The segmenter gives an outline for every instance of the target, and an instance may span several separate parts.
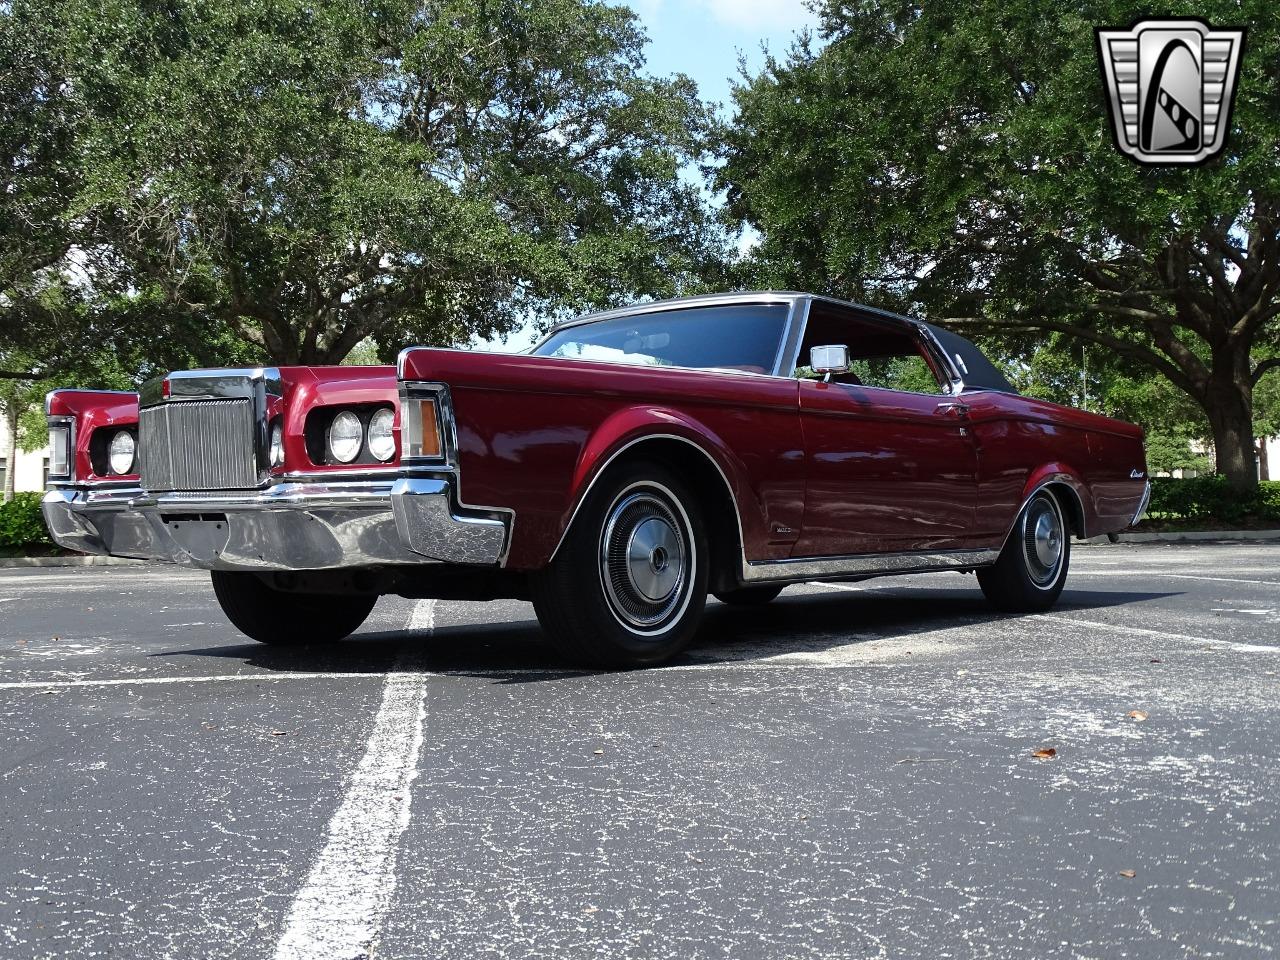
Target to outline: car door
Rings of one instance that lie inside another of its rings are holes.
[[[850,316],[835,330],[821,319],[806,332],[803,354],[817,340],[834,335],[844,337],[830,342],[849,345],[855,372],[829,381],[801,379],[799,403],[806,456],[806,497],[803,528],[792,557],[826,557],[873,553],[917,552],[964,548],[973,532],[978,480],[977,452],[962,397],[952,397],[936,379],[926,384],[916,374],[914,391],[867,384],[856,375],[860,358],[865,367],[880,361],[900,362],[889,354],[916,350],[920,369],[936,371],[936,360],[913,327],[901,322],[895,330],[886,330],[884,321],[865,322]]]

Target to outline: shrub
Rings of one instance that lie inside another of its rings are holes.
[[[1173,519],[1209,523],[1223,523],[1234,525],[1260,521],[1273,522],[1280,521],[1280,481],[1261,482],[1254,493],[1245,496],[1231,486],[1223,476],[1205,476],[1193,478],[1152,478],[1152,498],[1148,512],[1154,519]]]
[[[12,501],[0,504],[0,547],[22,547],[51,544],[51,540],[42,516],[40,506],[42,495],[38,493],[17,493]]]

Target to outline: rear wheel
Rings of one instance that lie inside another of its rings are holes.
[[[213,571],[211,575],[215,594],[224,613],[236,628],[254,640],[272,645],[290,645],[331,642],[342,639],[358,629],[368,616],[377,600],[377,596],[363,595],[311,594],[278,591],[269,586],[258,576],[252,573]]]
[[[554,561],[531,579],[533,605],[551,643],[572,662],[611,667],[634,667],[660,663],[682,650],[693,637],[706,600],[708,568],[705,528],[695,498],[675,474],[660,464],[635,463],[612,470],[588,495]]]
[[[1070,535],[1058,500],[1048,491],[1040,491],[1028,502],[1019,517],[995,565],[977,571],[978,581],[987,599],[999,609],[1014,612],[1033,612],[1048,609],[1056,602],[1063,589],[1069,565]]]
[[[761,606],[770,602],[780,594],[783,588],[781,585],[763,585],[716,592],[714,596],[723,603],[735,606]]]

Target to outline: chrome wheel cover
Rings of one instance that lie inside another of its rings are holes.
[[[631,632],[647,636],[660,633],[684,612],[690,596],[691,570],[694,558],[688,521],[677,501],[661,496],[656,485],[645,484],[646,489],[630,488],[619,496],[607,514],[600,540],[600,574],[606,600],[615,618]]]
[[[1040,495],[1033,499],[1025,509],[1021,526],[1024,565],[1030,578],[1037,587],[1044,589],[1050,588],[1056,581],[1061,571],[1065,552],[1065,528],[1061,512],[1055,499],[1048,495]]]

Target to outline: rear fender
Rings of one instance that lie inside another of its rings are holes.
[[[1064,462],[1056,461],[1043,465],[1031,472],[1023,489],[1018,509],[1009,523],[1006,540],[1022,510],[1035,493],[1046,487],[1059,496],[1068,519],[1077,537],[1088,538],[1096,527],[1097,519],[1092,497],[1088,487],[1078,470]]]

